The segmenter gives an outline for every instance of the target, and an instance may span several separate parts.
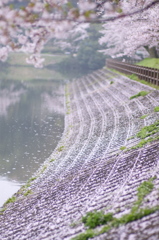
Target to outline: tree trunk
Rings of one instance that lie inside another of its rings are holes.
[[[159,55],[157,51],[156,47],[149,48],[148,46],[143,47],[146,49],[149,54],[150,58],[159,58]]]

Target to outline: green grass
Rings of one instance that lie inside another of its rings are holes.
[[[145,119],[148,115],[149,114],[145,115],[144,115],[139,118],[141,119]]]
[[[22,53],[11,53],[9,56],[7,63],[10,64],[6,67],[6,71],[4,73],[2,70],[1,74],[1,78],[8,79],[23,81],[30,81],[34,79],[39,79],[50,80],[54,79],[56,80],[60,80],[64,79],[64,76],[60,73],[50,68],[51,69],[46,68],[51,64],[52,64],[60,62],[67,56],[61,55],[47,55],[45,54],[41,56],[44,58],[45,58],[44,65],[45,66],[41,69],[34,68],[34,66],[26,63],[26,57],[28,57],[28,56]]]
[[[148,126],[143,127],[137,134],[136,136],[141,139],[145,139],[145,138],[150,136],[158,132],[159,132],[159,121],[156,121],[155,123]]]
[[[94,236],[94,232],[90,230],[88,230],[84,233],[82,233],[72,239],[73,240],[88,240],[89,238],[93,238]]]
[[[151,137],[155,134],[159,132],[159,120],[154,123],[148,126],[143,127],[136,135],[136,137],[141,139],[141,141],[136,145],[126,150],[129,151],[131,149],[137,149],[142,147],[148,143],[153,142],[151,141],[159,140],[159,136]]]
[[[82,221],[85,225],[85,226],[90,228],[92,229],[98,226],[105,224],[113,219],[113,217],[112,213],[109,213],[105,215],[102,211],[98,212],[97,211],[93,212],[89,212],[86,214],[87,215],[82,217]]]
[[[28,180],[26,184],[22,187],[23,189],[27,188],[31,186],[31,182],[32,182],[37,179],[37,175],[36,177],[33,177]]]
[[[16,197],[14,196],[13,196],[7,200],[4,204],[4,206],[10,203],[14,203],[16,201]]]
[[[29,182],[31,182],[37,179],[37,177],[33,177],[29,179]]]
[[[11,65],[27,66],[31,66],[30,64],[26,63],[26,58],[29,56],[23,53],[12,53],[9,55],[8,62]],[[55,54],[51,54],[43,53],[45,54],[41,54],[41,57],[45,59],[44,63],[44,67],[50,65],[48,64],[53,64],[58,63],[64,60],[64,59],[68,58],[68,56],[60,54],[59,55],[57,54],[53,55]]]
[[[29,181],[22,187],[24,189],[30,187],[31,185]]]
[[[124,75],[129,77],[131,79],[136,81],[140,81],[140,80],[137,75],[133,74],[128,75],[130,74],[126,75],[125,73]]]
[[[150,193],[151,193],[154,187],[154,184],[152,183],[152,179],[148,180],[150,181],[145,181],[142,183],[140,185],[137,190],[138,194],[137,192],[138,200],[138,201],[142,202],[143,198],[149,194]]]
[[[137,211],[131,211],[130,213],[123,216],[119,219],[114,219],[113,223],[112,221],[112,226],[115,227],[117,227],[121,225],[125,225],[126,224],[137,220],[142,218],[155,212],[159,210],[159,206],[151,208],[144,208],[144,209],[142,208]]]
[[[159,106],[157,106],[154,108],[154,112],[159,112]]]
[[[66,113],[67,115],[71,113],[70,101],[69,96],[70,96],[68,84],[67,86],[66,84],[65,89],[65,94],[66,108]]]
[[[155,212],[159,210],[159,205],[151,208],[140,208],[146,196],[148,196],[153,190],[154,186],[153,181],[157,178],[155,177],[151,178],[147,181],[142,182],[137,189],[137,200],[133,205],[130,211],[130,213],[126,214],[125,214],[119,218],[115,218],[112,213],[104,214],[102,211],[98,212],[97,211],[93,212],[89,212],[82,218],[82,222],[86,225],[84,226],[89,228],[89,229],[75,237],[71,240],[87,240],[96,236],[98,236],[106,232],[115,227],[117,228],[118,227],[137,220],[142,218]],[[105,225],[98,231],[97,229],[93,230],[95,228],[101,225]]]
[[[152,142],[153,141],[158,139],[156,138],[151,138],[153,137],[149,138],[146,140],[145,139],[140,141],[138,144],[130,148],[132,149],[136,149],[141,148],[148,143]],[[128,148],[128,150],[129,150],[129,149]]]
[[[55,160],[55,159],[51,159],[50,162],[56,161]]]
[[[27,195],[34,193],[30,190],[26,191],[23,195],[25,196],[29,196]]]
[[[159,69],[159,58],[145,58],[145,59],[136,64],[137,65],[146,67],[155,68]]]
[[[4,208],[0,209],[0,215],[2,215],[6,209],[7,208]]]
[[[59,152],[63,151],[64,150],[64,146],[60,146],[57,150]]]
[[[127,139],[128,140],[130,140],[135,138],[135,136],[132,136]]]
[[[145,85],[149,86],[155,89],[159,90],[159,86],[155,85],[144,80],[139,79],[138,76],[137,76],[134,74],[130,75],[124,75],[131,79],[141,83]]]
[[[131,79],[132,80],[134,80],[141,83],[145,85],[147,85],[155,89],[158,89],[159,91],[159,86],[155,85],[144,80],[139,79],[137,75],[133,74],[129,75],[130,74],[125,74],[114,69],[110,69],[111,71],[116,73],[127,77]]]
[[[122,146],[121,145],[120,150],[125,150],[126,148],[126,146]]]
[[[9,66],[7,69],[7,73],[3,73],[3,75],[5,79],[9,79],[23,81],[29,81],[35,79],[51,80],[53,79],[58,80],[62,80],[63,78],[63,76],[59,73],[53,70],[50,70],[46,68],[38,69],[37,69],[32,66],[18,66],[14,65],[16,66]]]
[[[40,173],[40,174],[45,173],[43,172],[47,169],[47,165],[44,165],[41,170]]]
[[[140,97],[141,96],[145,96],[150,92],[144,91],[140,91],[139,93],[130,97],[130,100],[136,98]]]
[[[22,186],[18,192],[20,195],[22,193],[25,197],[25,193],[27,193],[24,191],[28,190],[26,189],[30,187],[32,182],[37,179],[37,177],[33,177],[29,179],[26,184]],[[28,191],[30,191],[29,189]]]

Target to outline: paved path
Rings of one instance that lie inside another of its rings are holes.
[[[159,105],[159,92],[147,86],[131,80],[105,69],[95,72],[81,79],[78,79],[67,85],[65,91],[65,108],[66,112],[65,123],[65,129],[61,140],[52,155],[44,163],[36,174],[34,179],[31,179],[28,185],[16,194],[16,201],[7,205],[6,209],[0,217],[0,240],[24,240],[22,239],[31,240],[52,239],[56,240],[69,239],[85,231],[85,227],[80,221],[81,217],[89,211],[98,210],[111,211],[117,217],[129,212],[134,202],[137,198],[137,187],[144,181],[152,177],[157,176],[158,178],[154,180],[155,187],[149,197],[148,201],[144,203],[146,207],[155,206],[159,203],[159,146],[158,142],[147,145],[143,148],[136,150],[132,150],[125,153],[120,150],[121,146],[131,147],[137,143],[138,139],[128,139],[135,135],[143,126],[148,125],[158,120],[159,114],[153,111],[154,107]],[[154,240],[159,240],[159,211],[139,220],[112,230],[109,232],[95,238],[96,239],[129,240],[145,240],[149,239]],[[141,91],[151,91],[148,95],[131,100],[128,98]],[[144,119],[140,119],[141,115],[150,114]],[[79,223],[73,227],[72,223]]]

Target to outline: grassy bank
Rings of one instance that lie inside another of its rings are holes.
[[[159,58],[145,58],[145,59],[141,61],[138,63],[135,64],[137,65],[146,67],[155,68],[159,69]]]
[[[23,81],[29,81],[35,79],[41,79],[50,80],[54,79],[57,80],[61,80],[64,78],[62,74],[52,69],[50,69],[47,67],[51,64],[59,63],[60,62],[64,59],[68,57],[64,55],[61,55],[42,54],[43,59],[45,57],[44,66],[42,69],[33,68],[35,67],[26,63],[26,55],[22,53],[11,53],[9,57],[5,68],[1,69],[1,78],[6,80],[9,79]]]
[[[119,74],[127,77],[131,79],[132,80],[134,80],[141,83],[149,86],[155,89],[159,90],[159,86],[152,84],[144,80],[139,79],[137,75],[133,74],[129,75],[130,74],[125,74],[114,69],[109,69],[112,71]]]

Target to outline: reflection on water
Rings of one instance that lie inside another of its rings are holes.
[[[38,80],[27,83],[23,83],[6,80],[4,81],[0,80],[0,167],[0,186],[5,186],[7,183],[8,197],[11,197],[9,183],[14,192],[17,191],[18,186],[11,183],[15,182],[20,184],[30,178],[40,165],[53,151],[62,135],[64,125],[63,104],[63,87],[59,82],[53,81],[38,81]],[[0,201],[3,201],[7,193],[2,189],[0,192]]]

